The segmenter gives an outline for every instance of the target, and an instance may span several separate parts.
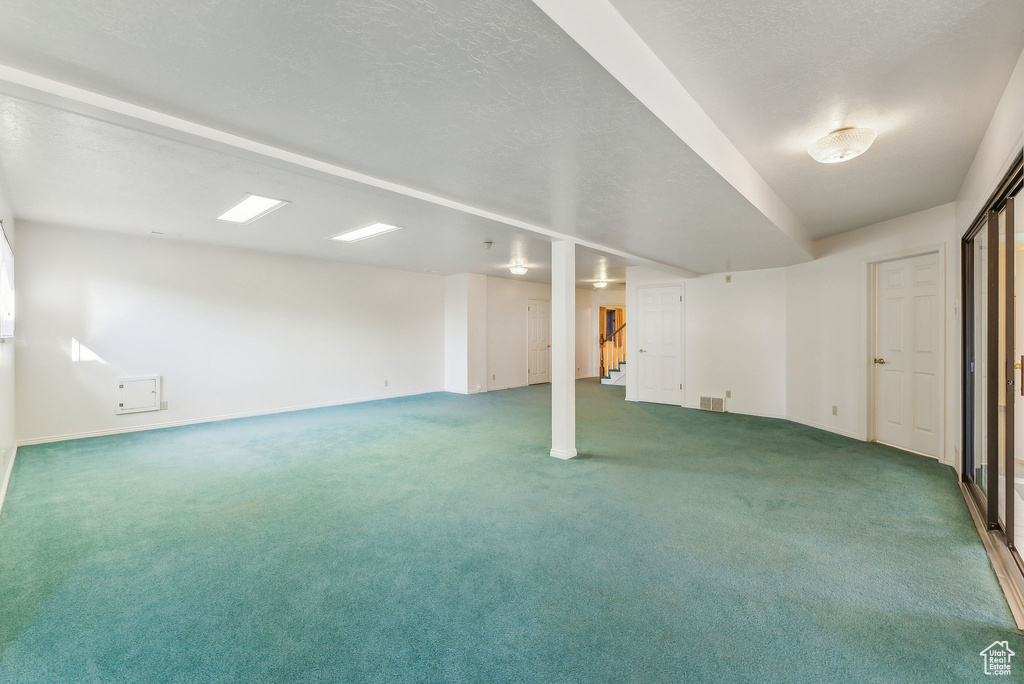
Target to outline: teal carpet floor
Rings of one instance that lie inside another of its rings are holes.
[[[931,460],[782,421],[623,402],[623,389],[582,381],[578,387],[579,458],[566,463],[549,457],[549,388],[542,386],[467,396],[440,394],[21,448],[0,522],[0,678],[1,682],[411,681],[595,682],[984,682],[980,651],[995,640],[1009,640],[1024,676],[1024,649],[950,469]]]

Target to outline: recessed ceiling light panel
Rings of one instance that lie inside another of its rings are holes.
[[[848,127],[835,130],[815,142],[808,150],[809,155],[818,162],[825,163],[836,163],[848,161],[864,153],[873,143],[877,135],[874,130],[867,128],[856,128]]]
[[[402,227],[394,225],[381,223],[375,223],[368,226],[350,231],[331,237],[332,240],[343,242],[354,242],[401,229]]]
[[[245,198],[217,217],[217,220],[238,224],[248,224],[266,215],[272,211],[288,203],[287,201],[255,195],[250,193]]]

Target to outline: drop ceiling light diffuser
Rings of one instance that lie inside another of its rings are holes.
[[[245,198],[217,217],[217,220],[237,224],[249,224],[288,203],[287,201],[255,195],[250,193]]]
[[[343,242],[355,242],[398,230],[402,228],[401,226],[381,223],[375,223],[368,226],[350,231],[331,237],[332,240]]]

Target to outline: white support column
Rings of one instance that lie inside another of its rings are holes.
[[[552,457],[568,459],[577,455],[575,436],[576,419],[575,398],[575,243],[570,240],[552,242],[551,324],[552,328],[551,370],[552,418]]]

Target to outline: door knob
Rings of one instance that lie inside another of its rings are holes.
[[[874,361],[875,364],[883,365],[887,362],[882,358],[875,358]]]
[[[645,353],[645,350],[641,348],[640,350],[639,348],[639,352],[641,353]]]

